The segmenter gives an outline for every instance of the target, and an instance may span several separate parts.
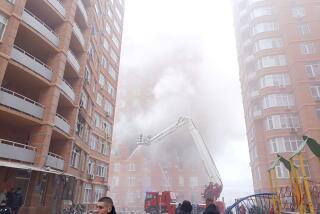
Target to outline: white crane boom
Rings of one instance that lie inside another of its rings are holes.
[[[159,133],[152,137],[146,137],[146,138],[141,135],[139,140],[138,145],[150,145],[155,142],[159,142],[160,140],[174,132],[179,128],[183,126],[187,125],[190,133],[201,157],[207,173],[209,178],[209,181],[219,185],[220,186],[222,186],[222,181],[214,161],[209,150],[191,118],[185,117],[180,117],[176,123],[161,131]]]

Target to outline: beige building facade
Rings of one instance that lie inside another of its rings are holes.
[[[320,1],[306,0],[233,0],[234,21],[237,44],[241,86],[244,107],[251,167],[255,192],[269,192],[270,188],[267,173],[277,153],[288,158],[303,141],[302,136],[307,135],[320,142],[320,37]],[[305,158],[305,168],[309,179],[319,183],[320,179],[320,161],[306,148],[303,154]],[[289,173],[282,164],[277,164],[276,169],[276,175],[279,185],[284,186],[289,184]]]
[[[119,68],[124,8],[124,0],[1,0],[0,5],[0,158],[0,191],[21,187],[25,197],[21,213],[58,213],[70,202],[84,204],[90,210],[99,197],[106,195],[108,190],[108,176],[110,153]]]

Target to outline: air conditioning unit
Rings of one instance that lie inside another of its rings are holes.
[[[88,174],[88,178],[89,180],[93,180],[94,178],[94,174]]]
[[[110,112],[106,112],[106,117],[110,117],[111,116]]]

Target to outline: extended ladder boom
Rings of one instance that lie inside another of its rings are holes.
[[[174,132],[179,128],[183,126],[187,125],[192,137],[194,142],[201,157],[207,173],[209,177],[209,181],[222,187],[222,183],[221,178],[217,169],[214,161],[211,155],[209,150],[191,118],[185,117],[180,117],[178,121],[174,124],[163,130],[154,136],[152,137],[146,137],[146,138],[142,136],[141,135],[139,140],[138,145],[149,145],[155,142],[159,142],[160,140]]]

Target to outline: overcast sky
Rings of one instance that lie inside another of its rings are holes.
[[[252,193],[252,183],[244,120],[233,26],[231,6],[229,0],[127,0],[126,2],[119,83],[117,104],[127,107],[125,111],[117,111],[114,135],[115,142],[123,142],[134,139],[141,131],[155,132],[176,121],[179,116],[186,115],[191,116],[197,124],[201,133],[208,144],[215,159],[223,181],[224,189],[223,194],[229,203],[236,197],[241,197]]]

